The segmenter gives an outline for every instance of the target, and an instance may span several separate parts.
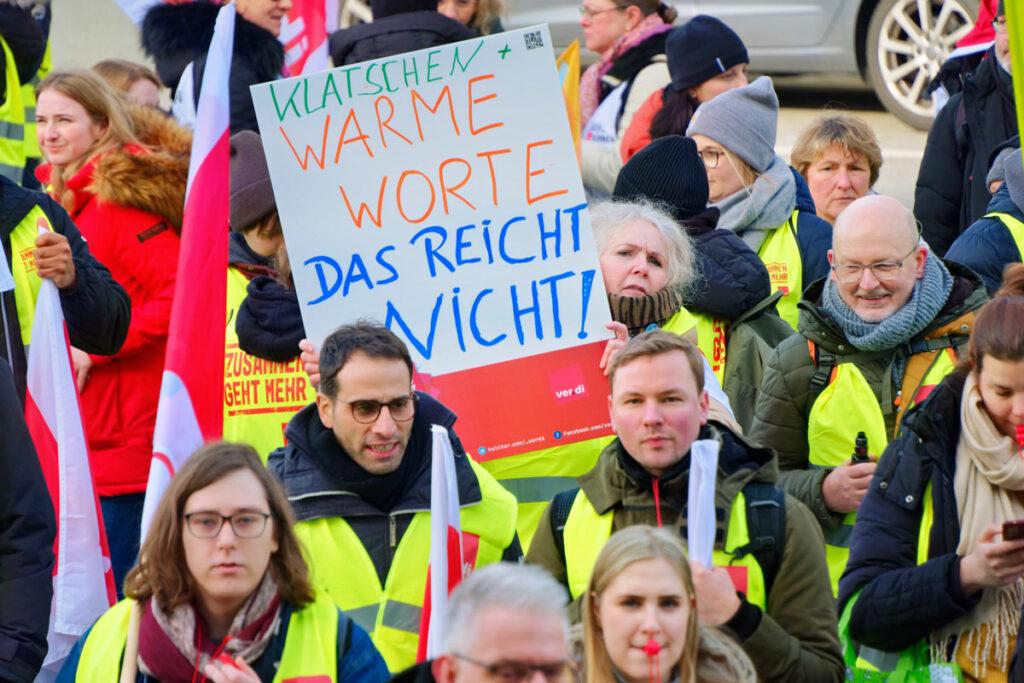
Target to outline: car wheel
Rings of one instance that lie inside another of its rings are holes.
[[[338,28],[346,28],[363,23],[368,23],[372,21],[372,13],[368,0],[341,0],[340,4]]]
[[[959,39],[971,30],[978,8],[978,0],[881,0],[873,12],[868,28],[866,51],[868,80],[885,108],[909,125],[922,130],[928,130],[934,117],[934,106],[927,92],[928,86]]]

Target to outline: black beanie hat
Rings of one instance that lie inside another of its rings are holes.
[[[438,4],[435,0],[371,0],[370,5],[373,19],[380,19],[389,16],[406,13],[425,10],[436,11]]]
[[[276,205],[267,163],[259,134],[247,130],[234,134],[229,141],[229,225],[233,231],[243,233],[276,210]]]
[[[671,89],[675,91],[689,90],[737,65],[749,62],[748,52],[740,37],[728,26],[719,19],[706,15],[697,15],[686,23],[671,30],[668,35],[665,49],[671,80]]]
[[[644,198],[666,206],[676,221],[682,222],[706,210],[709,197],[709,189],[706,172],[693,140],[684,136],[673,135],[656,139],[633,156],[622,168],[617,178],[613,193],[613,199],[628,200]]]

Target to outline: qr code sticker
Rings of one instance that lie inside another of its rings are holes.
[[[543,47],[544,43],[543,36],[541,31],[535,31],[524,34],[524,37],[526,50],[531,50]]]

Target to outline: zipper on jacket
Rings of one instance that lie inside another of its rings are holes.
[[[393,554],[397,545],[397,522],[393,514],[388,514],[389,528],[389,536],[390,548]]]

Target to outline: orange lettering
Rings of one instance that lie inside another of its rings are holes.
[[[424,173],[416,170],[407,170],[403,172],[398,181],[396,189],[396,200],[400,214],[409,223],[415,224],[424,221],[432,213],[436,200],[436,193],[431,181]],[[409,175],[414,175],[423,178],[427,185],[430,191],[430,201],[423,215],[417,219],[413,219],[408,216],[404,208],[404,203],[402,199],[402,192],[405,180]]]
[[[470,79],[468,83],[468,95],[469,99],[468,116],[470,133],[474,136],[491,129],[501,127],[505,124],[499,121],[488,124],[480,128],[476,128],[474,124],[474,105],[479,104],[497,98],[497,93],[491,93],[478,98],[474,98],[473,93],[473,87],[476,82],[495,78],[494,74],[486,74]]]
[[[410,145],[413,145],[412,141],[391,126],[390,123],[394,116],[395,112],[394,104],[389,97],[382,95],[375,100],[374,105],[375,112],[378,124],[378,128],[382,145],[386,150],[387,146],[384,130],[386,129],[394,134]],[[381,103],[385,101],[389,108],[386,118],[382,119],[381,114]]]
[[[447,98],[450,116],[453,128],[457,136],[461,134],[456,119],[453,101],[449,86],[445,86],[441,91],[432,108],[415,89],[411,89],[411,100],[419,137],[420,141],[424,141],[424,135],[421,123],[417,101],[421,102],[431,114],[437,114],[443,99]]]
[[[326,150],[326,145],[331,117],[327,115],[324,123],[321,147],[321,153],[318,158],[313,148],[307,144],[302,158],[301,159],[283,126],[279,126],[280,132],[284,138],[303,171],[308,170],[309,161],[309,157],[312,156],[313,160],[320,169],[324,169]]]
[[[375,157],[366,140],[370,137],[363,132],[356,116],[355,110],[350,110],[343,125],[334,157],[334,163],[338,165],[343,146],[357,141],[362,142],[367,153],[370,158]],[[353,123],[359,134],[349,139],[345,139],[346,132],[350,123]]]
[[[528,143],[526,151],[526,196],[527,200],[530,205],[542,200],[553,197],[568,194],[568,189],[564,188],[545,193],[535,197],[532,195],[531,178],[545,173],[545,169],[531,170],[531,154],[534,147],[540,147],[554,144],[552,139]]]
[[[388,179],[387,175],[382,177],[379,188],[376,216],[371,212],[369,207],[366,202],[360,202],[359,207],[358,214],[354,211],[344,187],[338,186],[349,214],[357,228],[361,228],[363,220],[364,212],[375,226],[381,228],[381,219],[383,199]]]
[[[439,167],[439,182],[443,204],[443,209],[446,215],[450,214],[447,196],[450,194],[463,202],[470,209],[475,210],[476,207],[462,196],[456,192],[466,185],[472,174],[472,168],[467,160],[460,158],[450,158],[442,162]],[[464,165],[465,169],[465,173],[461,181],[453,186],[449,187],[446,182],[445,170],[447,166],[456,163],[460,163]]]
[[[485,158],[487,160],[491,184],[492,190],[492,202],[494,206],[498,206],[498,202],[497,187],[494,167],[492,157],[500,154],[511,154],[511,148],[506,148],[502,149],[477,153],[477,157]]]

